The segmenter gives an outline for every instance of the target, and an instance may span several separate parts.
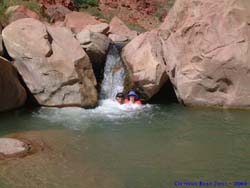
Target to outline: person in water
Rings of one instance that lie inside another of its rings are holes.
[[[124,104],[125,97],[123,93],[117,93],[116,97],[116,101],[120,104]]]
[[[139,99],[139,95],[134,91],[129,91],[128,96],[127,94],[128,98],[126,99],[125,99],[124,103],[127,104],[133,104],[142,105],[142,103]]]

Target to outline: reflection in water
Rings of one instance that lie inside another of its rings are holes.
[[[0,134],[14,134],[18,131],[24,137],[32,139],[46,146],[43,151],[25,158],[7,161],[0,161],[0,187],[27,188],[41,187],[58,188],[67,188],[72,187],[79,188],[96,187],[119,188],[172,187],[174,181],[236,181],[249,180],[250,147],[246,147],[250,141],[249,112],[239,111],[226,111],[202,109],[189,109],[178,105],[160,106],[146,106],[137,110],[126,109],[109,100],[105,100],[100,107],[93,110],[87,110],[76,108],[55,109],[43,108],[31,114],[24,111],[20,111],[13,114],[4,114],[0,119]]]

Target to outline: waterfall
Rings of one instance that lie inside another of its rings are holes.
[[[122,61],[120,55],[121,50],[121,46],[115,44],[110,47],[107,57],[104,70],[104,77],[101,88],[100,97],[102,99],[114,99],[117,93],[119,92],[123,92],[124,88],[125,69]]]

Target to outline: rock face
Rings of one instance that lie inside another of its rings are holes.
[[[2,35],[4,42],[5,45],[9,54],[13,59],[17,60],[21,59],[22,60],[28,59],[27,60],[34,58],[42,58],[50,55],[51,53],[51,48],[50,44],[48,40],[48,36],[46,28],[44,24],[37,20],[29,18],[25,18],[25,19],[18,20],[14,22],[8,26],[2,31]]]
[[[45,9],[44,10],[44,14],[49,18],[50,22],[55,23],[53,22],[64,21],[66,15],[70,13],[71,11],[67,8],[61,5],[52,5],[50,6]]]
[[[91,64],[87,55],[81,47],[79,42],[74,37],[71,31],[68,28],[47,26],[36,20],[27,18],[12,23],[3,30],[3,37],[4,43],[9,54],[15,61],[15,65],[19,72],[22,76],[27,86],[40,105],[47,106],[55,106],[59,107],[64,106],[70,106],[93,107],[97,104],[97,92],[95,88],[96,83]]]
[[[104,34],[107,35],[109,29],[109,25],[106,23],[102,23],[93,25],[88,25],[84,28],[90,30],[91,32]]]
[[[0,56],[4,55],[3,54],[3,47],[2,34],[2,25],[0,22]]]
[[[99,33],[95,33],[88,30],[84,30],[78,34],[77,37],[81,45],[85,50],[89,56],[91,60],[91,62],[96,63],[102,63],[104,60],[105,62],[105,57],[107,53],[110,43],[111,42],[109,38],[104,35]]]
[[[34,12],[27,8],[22,5],[18,5],[16,6],[12,6],[7,9],[5,13],[6,15],[10,15],[8,17],[8,21],[7,25],[8,24],[15,21],[19,19],[28,18],[40,19],[37,13]]]
[[[250,1],[242,0],[219,0],[215,1],[207,0],[178,0],[168,16],[168,21],[161,26],[161,34],[164,41],[165,58],[168,66],[167,70],[173,84],[175,85],[176,91],[180,101],[187,105],[198,106],[215,106],[237,108],[250,108],[250,89],[249,85],[250,79],[250,66],[249,62],[250,58],[250,34],[250,29],[249,25],[250,15]]]
[[[2,35],[0,34],[0,56],[2,56],[3,55]],[[1,32],[0,32],[1,33]]]
[[[22,85],[21,84],[18,79],[18,74],[14,67],[6,60],[1,57],[0,58],[0,112],[3,111],[14,109],[20,107],[25,103],[26,99],[26,92]]]
[[[114,17],[111,21],[109,25],[110,25],[109,33],[111,34],[110,37],[114,42],[123,42],[131,40],[137,36],[137,32],[135,31],[130,30],[125,24],[125,23],[121,21],[118,17]]]
[[[123,50],[122,55],[124,61],[128,68],[127,68],[130,73],[133,87],[141,89],[140,93],[145,97],[146,101],[159,91],[162,86],[168,79],[166,71],[166,66],[165,61],[163,56],[162,43],[157,33],[158,32],[149,32],[142,34],[127,44]]]
[[[109,15],[115,12],[116,12],[116,14],[126,22],[137,24],[146,29],[149,30],[156,28],[160,23],[160,21],[156,15],[157,15],[161,12],[158,11],[159,8],[163,8],[163,6],[167,3],[173,0],[139,0],[141,1],[135,0],[100,0],[99,2],[99,6],[101,10],[104,15]],[[159,7],[155,6],[158,5]]]
[[[102,34],[93,32],[88,30],[89,29],[84,29],[83,31],[77,34],[77,36],[76,36],[80,43],[83,49],[85,50],[89,57],[93,66],[97,79],[99,80],[99,76],[101,76],[101,70],[103,69],[106,58],[106,55],[109,48],[110,42],[111,42],[109,38],[106,36]]]
[[[101,23],[100,21],[99,21],[94,17],[90,15],[85,13],[76,12],[72,12],[68,14],[67,14],[64,21],[66,26],[67,27],[71,29],[74,33],[78,33],[82,31],[87,25],[93,25]]]

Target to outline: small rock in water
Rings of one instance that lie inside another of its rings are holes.
[[[3,159],[15,157],[20,157],[25,156],[28,152],[28,145],[25,143],[17,139],[9,138],[0,138],[0,159]]]

